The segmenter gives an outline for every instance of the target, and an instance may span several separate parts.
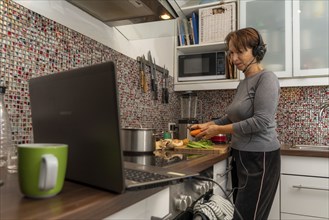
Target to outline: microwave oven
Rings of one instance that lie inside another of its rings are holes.
[[[178,60],[178,81],[184,82],[185,81],[196,81],[211,80],[215,80],[226,79],[226,55],[225,51],[216,51],[218,52],[213,52],[198,54],[179,55]]]

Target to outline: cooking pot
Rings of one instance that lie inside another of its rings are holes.
[[[154,133],[155,129],[149,128],[122,128],[120,133],[121,137],[121,143],[123,151],[130,152],[153,152],[155,149],[155,135]]]
[[[155,164],[155,159],[154,154],[145,154],[137,153],[139,154],[134,153],[134,155],[125,155],[125,161],[136,163],[144,165],[151,165]]]

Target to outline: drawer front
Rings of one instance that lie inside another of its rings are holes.
[[[310,176],[329,177],[329,162],[328,158],[307,157],[293,156],[282,156],[281,159],[281,173],[286,174],[308,175]]]
[[[112,215],[105,218],[103,219],[106,220],[133,220],[131,219],[147,220],[151,219],[151,216],[162,217],[168,214],[169,212],[169,189],[168,187],[163,190],[151,196],[120,211]]]
[[[325,218],[320,218],[308,216],[298,215],[286,213],[281,213],[281,220],[322,220]],[[274,219],[268,218],[272,220]]]
[[[329,178],[312,177],[304,176],[285,175],[281,175],[281,212],[312,216],[325,218],[329,218],[329,213],[328,209],[329,205]]]

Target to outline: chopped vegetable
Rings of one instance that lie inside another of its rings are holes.
[[[214,144],[209,140],[201,140],[199,141],[190,141],[187,145],[187,147],[193,148],[208,149],[212,149],[213,147],[212,145]]]

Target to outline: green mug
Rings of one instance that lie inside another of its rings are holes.
[[[68,153],[68,145],[64,144],[42,143],[36,143],[34,144],[22,144],[18,145],[18,173],[20,190],[25,196],[33,198],[46,198],[54,196],[59,193],[62,189],[64,182],[66,170]]]

